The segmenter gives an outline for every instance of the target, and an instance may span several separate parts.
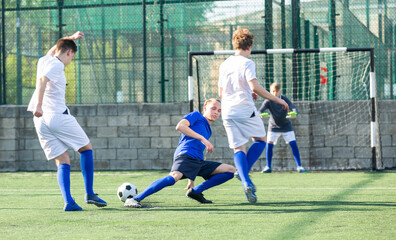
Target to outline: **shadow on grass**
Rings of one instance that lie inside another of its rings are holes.
[[[257,203],[253,205],[270,206],[282,206],[286,207],[305,206],[309,207],[312,206],[332,206],[330,205],[339,206],[367,206],[365,207],[372,206],[392,207],[396,207],[396,202],[366,202],[346,201],[287,201],[283,202],[269,202]],[[250,205],[252,204],[246,203],[241,203],[238,205]]]
[[[142,203],[142,209],[128,208],[123,206],[123,204],[113,207],[93,208],[85,207],[83,211],[94,211],[96,210],[113,212],[114,211],[148,210],[148,209],[156,211],[179,212],[185,211],[194,212],[217,212],[218,214],[243,213],[271,212],[282,213],[314,212],[323,212],[340,211],[353,212],[386,211],[390,207],[396,207],[396,202],[368,202],[346,201],[288,201],[284,202],[267,202],[252,204],[248,203],[222,204],[198,204],[195,206],[167,205],[163,205],[159,202],[150,202]],[[26,207],[17,207],[13,208],[0,208],[0,210],[20,210],[33,209]],[[59,208],[35,208],[42,210],[59,210]],[[374,209],[370,209],[369,207],[378,207]],[[377,208],[379,207],[384,207],[385,209]]]
[[[268,212],[285,213],[312,212],[327,212],[336,211],[355,212],[386,211],[390,207],[396,207],[396,202],[359,202],[337,201],[290,201],[286,202],[274,202],[250,204],[248,203],[224,204],[201,204],[194,206],[166,205],[168,206],[160,205],[154,205],[153,202],[146,203],[142,203],[142,209],[127,208],[122,206],[119,208],[108,208],[105,210],[114,211],[149,210],[157,211],[176,212],[190,211],[188,212],[216,212],[219,214],[235,214],[239,213],[243,214],[250,213]],[[371,209],[367,207],[383,207],[386,209],[375,208],[377,209]]]

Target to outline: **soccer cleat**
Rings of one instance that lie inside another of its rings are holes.
[[[257,201],[257,196],[256,196],[252,186],[247,186],[246,183],[243,187],[246,197],[250,204],[251,203],[256,203]]]
[[[305,169],[301,166],[299,167],[297,167],[297,171],[300,173],[307,173],[307,170]]]
[[[189,189],[186,194],[186,196],[199,202],[203,204],[208,204],[212,203],[212,201],[205,199],[202,193],[196,193],[192,191],[194,190],[190,189]]]
[[[252,186],[251,186],[254,193],[256,192],[256,187],[254,183],[252,182],[251,181]]]
[[[267,166],[266,165],[262,171],[262,173],[271,173],[272,171],[272,169]]]
[[[125,202],[124,206],[126,207],[133,208],[142,208],[142,206],[139,201],[136,200],[132,198],[128,198]]]
[[[103,200],[98,197],[98,194],[90,195],[89,195],[86,193],[84,197],[86,203],[90,204],[94,204],[98,207],[103,207],[107,206],[107,203]]]
[[[64,206],[64,211],[82,211],[83,209],[75,202],[71,203],[66,203]]]
[[[240,181],[241,181],[241,179],[237,171],[234,173],[234,177]],[[254,192],[256,192],[256,187],[252,181],[252,187]],[[249,177],[250,179],[250,174]]]

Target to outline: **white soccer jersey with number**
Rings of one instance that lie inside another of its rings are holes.
[[[222,97],[221,101],[222,109],[222,119],[236,119],[249,118],[256,110],[252,96],[252,91],[248,83],[250,80],[256,79],[255,64],[252,60],[240,55],[234,55],[236,56],[231,56],[220,65],[218,87],[222,88]]]
[[[42,76],[46,76],[50,80],[47,84],[44,94],[42,107],[43,113],[63,113],[67,108],[65,102],[66,79],[64,71],[64,64],[56,57],[49,55],[47,55],[39,59],[38,64],[37,70],[36,85],[36,89],[31,99],[27,110],[33,112],[37,104],[37,85],[39,80]]]

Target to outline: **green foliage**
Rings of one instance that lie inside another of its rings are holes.
[[[84,186],[81,172],[72,172],[71,179],[72,196],[85,209],[81,212],[68,213],[62,212],[63,202],[57,183],[55,172],[32,172],[0,173],[0,228],[2,239],[122,239],[126,238],[137,239],[391,239],[395,237],[396,205],[395,200],[396,172],[378,173],[350,172],[334,172],[328,173],[320,172],[304,174],[292,173],[269,174],[253,173],[252,178],[258,189],[258,203],[253,205],[247,203],[239,180],[233,179],[222,185],[204,192],[206,198],[215,201],[210,205],[203,205],[185,197],[184,187],[188,181],[183,180],[145,199],[142,203],[145,208],[139,209],[126,209],[116,195],[116,188],[124,182],[132,182],[141,191],[153,181],[169,174],[163,171],[95,172],[95,190],[110,205],[103,209],[83,203]],[[196,184],[201,183],[202,179],[197,179]]]

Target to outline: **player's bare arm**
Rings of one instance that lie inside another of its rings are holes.
[[[270,93],[259,84],[257,79],[253,79],[248,82],[250,87],[254,93],[264,98],[271,100],[280,104],[281,104],[283,109],[287,111],[289,110],[289,107],[287,103],[283,100],[277,97],[276,97]]]
[[[213,150],[213,145],[206,139],[201,135],[192,130],[189,126],[190,126],[190,122],[188,120],[184,119],[183,119],[177,124],[176,129],[176,130],[187,136],[200,140],[206,147],[208,152],[212,152]]]
[[[33,111],[33,115],[37,117],[41,117],[43,115],[42,106],[45,89],[48,82],[49,81],[50,81],[46,76],[42,76],[39,80],[37,87],[37,103],[34,113]]]

